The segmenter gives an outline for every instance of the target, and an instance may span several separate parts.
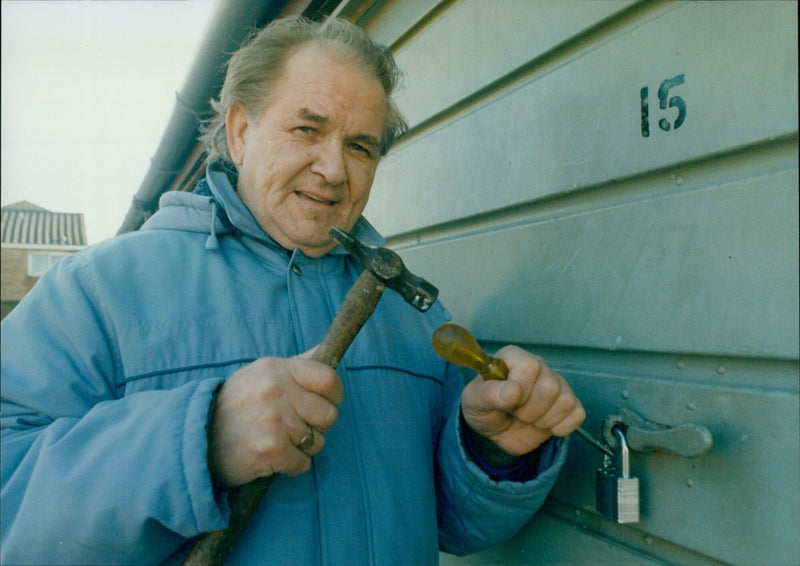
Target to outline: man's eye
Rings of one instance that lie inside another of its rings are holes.
[[[299,126],[295,128],[295,129],[300,132],[306,134],[310,134],[315,133],[316,129],[310,126]]]
[[[372,157],[372,152],[366,147],[362,145],[357,143],[353,143],[352,145],[351,143],[351,148],[355,150],[355,151],[363,154],[368,157]]]

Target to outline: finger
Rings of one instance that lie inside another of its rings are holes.
[[[572,393],[570,389],[566,385],[559,396],[551,406],[539,419],[534,422],[534,425],[540,428],[549,430],[557,426],[563,421],[572,415],[572,413],[578,409],[582,409],[580,402]]]
[[[508,345],[497,351],[496,356],[505,362],[509,369],[509,379],[514,379],[525,378],[534,382],[538,377],[543,369],[547,367],[542,358],[523,349],[512,345]]]
[[[280,454],[271,460],[269,471],[263,475],[279,474],[292,477],[305,473],[310,469],[311,457],[320,452],[324,446],[324,436],[304,423],[293,426],[285,437],[284,446],[280,449]],[[301,446],[311,429],[313,440],[310,445]]]
[[[557,409],[563,406],[566,401],[562,401],[562,405],[558,405],[559,400],[563,397],[562,392],[567,383],[559,376],[554,375],[545,377],[539,380],[533,390],[529,403],[517,413],[518,418],[528,423],[537,423],[546,415],[555,408]]]
[[[281,463],[279,468],[274,469],[272,473],[279,474],[291,477],[297,476],[307,472],[310,468],[311,464],[311,456],[300,450],[295,448],[287,451]]]
[[[304,358],[305,354],[290,359],[291,366],[290,368],[291,374],[296,383],[304,389],[315,393],[325,398],[335,405],[339,405],[343,401],[344,392],[342,383],[335,370],[326,365]]]
[[[533,393],[533,389],[544,372],[549,372],[549,368],[540,357],[518,347],[509,345],[499,350],[496,355],[504,361],[509,369],[508,380],[518,382],[522,389],[522,396],[519,401],[520,405],[527,403]]]
[[[321,451],[325,444],[325,438],[323,433],[306,424],[304,431],[299,434],[293,432],[291,436],[292,440],[292,445],[298,450],[309,456],[313,456]]]
[[[462,402],[467,408],[476,413],[488,413],[493,411],[511,412],[519,403],[523,393],[520,384],[514,381],[483,380],[479,377],[473,380],[464,391]]]
[[[572,406],[566,407],[568,401],[572,396],[571,390],[563,377],[544,366],[532,387],[530,395],[522,406],[513,413],[520,421],[538,426],[541,419],[553,409],[571,410]]]
[[[583,407],[581,406],[575,408],[570,414],[570,415],[552,428],[551,431],[554,436],[564,437],[575,431],[584,421],[586,417],[586,413]]]
[[[336,406],[328,400],[314,393],[306,391],[300,391],[292,403],[295,412],[299,419],[313,428],[325,433],[332,427],[338,417],[338,410]]]
[[[305,473],[310,469],[311,457],[317,454],[324,448],[325,438],[323,434],[295,417],[290,424],[285,425],[285,432],[282,440],[272,443],[269,450],[261,453],[262,471],[259,475],[264,476],[276,474],[292,477]]]

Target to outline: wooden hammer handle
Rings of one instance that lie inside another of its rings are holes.
[[[377,279],[369,270],[365,270],[360,276],[347,294],[341,307],[322,341],[312,354],[312,360],[322,363],[336,369],[342,357],[375,308],[385,288],[384,284]],[[229,496],[229,501],[232,511],[227,529],[204,534],[198,540],[184,561],[182,566],[222,566],[236,542],[244,531],[272,482],[274,476],[260,478],[232,490]]]
[[[356,281],[347,294],[337,314],[322,341],[312,354],[312,360],[322,363],[336,370],[342,357],[360,330],[372,314],[386,286],[374,276],[369,270],[365,270]]]

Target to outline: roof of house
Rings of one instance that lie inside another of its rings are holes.
[[[86,246],[87,242],[83,214],[79,213],[70,213],[52,212],[26,201],[22,201],[2,208],[2,244],[56,247],[67,247]]]

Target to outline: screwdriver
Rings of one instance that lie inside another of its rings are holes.
[[[445,360],[460,366],[475,370],[486,380],[507,380],[509,370],[504,361],[498,358],[494,358],[483,351],[471,333],[466,329],[456,324],[446,323],[437,328],[432,337],[432,344],[437,354]],[[580,426],[575,431],[592,446],[610,457],[614,456],[613,452]]]

